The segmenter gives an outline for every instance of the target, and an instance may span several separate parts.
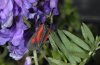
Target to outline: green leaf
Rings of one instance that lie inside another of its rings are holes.
[[[77,45],[69,40],[61,30],[58,30],[58,33],[64,45],[69,51],[79,52],[82,53],[80,52],[85,53],[84,49],[83,51],[82,49],[83,48],[81,48]]]
[[[81,62],[81,58],[76,56],[73,56],[74,60],[79,63]]]
[[[61,55],[64,60],[65,58],[62,53],[58,48],[56,44],[51,35],[49,35],[49,40],[52,47],[54,51],[56,51]]]
[[[90,51],[90,47],[82,40],[78,37],[71,33],[67,31],[63,30],[63,31],[72,41],[85,50]]]
[[[82,34],[86,42],[87,41],[88,43],[88,38],[86,32],[83,27],[82,25],[81,28]]]
[[[82,62],[78,65],[85,65],[85,62]]]
[[[96,38],[95,43],[97,47],[100,45],[100,36],[96,36]]]
[[[70,65],[72,64],[66,63],[62,62],[64,61],[54,59],[49,57],[48,60],[48,61],[53,63],[57,65]]]
[[[81,48],[79,46],[72,42],[70,46],[72,46],[70,48],[70,52],[71,54],[81,58],[87,58],[88,57],[88,53]],[[80,54],[81,54],[81,55],[80,56]]]
[[[51,35],[54,40],[56,43],[56,44],[63,53],[65,56],[69,61],[72,65],[76,65],[76,62],[73,58],[71,54],[69,54],[68,50],[67,50],[60,40],[56,33],[54,31]]]
[[[49,40],[53,49],[56,50],[58,50],[58,48],[55,43],[50,34],[49,36]]]
[[[94,50],[99,50],[100,48],[100,46],[99,46]]]
[[[51,53],[52,51],[52,57],[56,59],[61,59],[61,55],[57,52],[59,51],[52,50]]]
[[[88,54],[87,51],[86,51],[83,49],[79,47],[79,45],[76,44],[77,44],[71,41],[66,36],[64,32],[62,32],[62,30],[58,30],[58,35],[57,35],[57,33],[54,32],[50,36],[51,39],[52,39],[53,43],[55,43],[56,47],[58,47],[58,49],[60,49],[61,52],[64,54],[65,57],[67,58],[72,65],[76,65],[76,63],[78,63],[81,62],[81,59],[84,59],[88,57]],[[59,36],[58,36],[59,35]]]
[[[87,52],[81,49],[83,48],[81,48],[77,45],[74,43],[73,43],[69,46],[71,46],[70,49],[71,52],[82,53],[86,54],[85,53]]]
[[[88,27],[83,23],[82,29],[82,33],[85,39],[91,41],[89,42],[94,43],[94,37],[92,33]]]
[[[55,42],[51,36],[50,34],[49,36],[49,40],[52,47],[54,51],[57,51],[62,58],[65,59],[64,55],[63,54],[58,48]]]
[[[71,52],[73,55],[81,58],[84,59],[89,57],[88,52],[87,54],[85,53],[75,52]]]

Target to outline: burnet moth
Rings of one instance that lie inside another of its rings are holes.
[[[31,50],[35,50],[33,49],[39,50],[40,48],[43,44],[44,43],[47,41],[48,37],[49,34],[51,30],[48,28],[43,24],[42,24],[38,26],[37,30],[30,39],[28,43],[28,49]]]

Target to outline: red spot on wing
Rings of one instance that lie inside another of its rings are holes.
[[[47,33],[44,37],[43,43],[45,43],[47,41],[50,31],[51,33],[51,28],[50,30],[49,28]]]
[[[31,42],[33,43],[31,44],[38,43],[41,41],[41,38],[44,30],[44,28],[43,24],[39,26],[37,31],[35,32],[36,34],[37,35],[33,38],[32,38]],[[49,34],[52,30],[49,28],[47,32],[43,38],[43,42],[41,43],[45,43],[47,41]]]
[[[43,25],[40,25],[37,32],[36,33],[36,42],[40,42],[41,37],[44,29]]]
[[[33,39],[32,37],[31,43],[32,41],[32,44],[37,43],[39,43],[41,39],[42,34],[44,29],[43,24],[39,26],[37,32],[36,30],[36,35]]]
[[[34,44],[35,42],[35,38],[32,38],[31,42]]]

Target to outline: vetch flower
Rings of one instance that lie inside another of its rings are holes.
[[[6,48],[8,48],[10,53],[9,56],[16,60],[19,60],[25,55],[27,48],[25,45],[25,43],[23,39],[19,42],[21,43],[17,46],[13,46],[15,45],[9,44],[10,45]]]
[[[1,0],[0,3],[0,24],[3,25],[8,21],[9,21],[9,20],[9,19],[13,14],[12,10],[13,12],[13,4],[12,0]],[[14,19],[12,19],[10,20],[11,21]]]
[[[58,7],[58,0],[50,0],[50,7],[52,11],[53,15],[58,15],[59,14],[58,9],[57,5]]]
[[[1,45],[6,44],[2,42],[7,42],[7,40],[5,41],[2,40],[4,39],[5,40],[6,39],[10,39],[8,41],[12,42],[12,44],[16,46],[20,44],[17,42],[21,41],[22,37],[23,39],[24,30],[28,29],[27,28],[27,27],[23,22],[22,17],[18,17],[20,18],[16,21],[15,22],[17,23],[10,28],[4,28],[0,29],[0,38],[2,39],[1,44],[0,42]]]
[[[12,27],[11,26],[13,22],[13,15],[14,14],[10,13],[8,18],[5,23],[1,25],[1,29],[2,27],[3,29],[8,27]]]
[[[10,33],[10,30],[6,29],[1,29],[0,32],[0,45],[4,45],[7,41],[9,41],[11,36],[10,35],[11,31]]]
[[[16,60],[20,60],[25,54],[27,49],[27,44],[31,36],[30,36],[26,38],[23,36],[26,36],[31,34],[25,34],[28,32],[26,31],[28,28],[25,24],[22,17],[24,17],[28,20],[29,19],[34,19],[34,21],[31,21],[35,23],[34,26],[35,31],[37,31],[36,28],[38,28],[40,24],[45,24],[47,17],[51,15],[51,14],[53,15],[57,15],[59,14],[57,6],[58,2],[58,0],[1,0],[0,3],[0,38],[1,42],[0,40],[0,45],[3,45],[7,43],[8,41],[9,45],[7,47],[10,53],[10,57],[11,57]],[[32,32],[32,34],[34,34],[37,32]],[[46,38],[44,39],[47,39],[47,35]],[[29,33],[31,32],[29,31],[28,31]],[[42,36],[37,36],[40,37]],[[39,41],[41,41],[40,39]],[[28,64],[30,65],[30,63]]]
[[[31,57],[27,56],[29,57],[26,57],[25,64],[23,65],[31,65],[32,63],[31,64],[32,60],[31,62]]]
[[[29,14],[31,14],[29,11],[29,9],[35,6],[34,4],[38,1],[36,0],[14,0],[15,2],[15,4],[13,5],[17,6],[16,9],[17,11],[16,12],[17,14],[19,9],[20,11],[20,15],[24,16],[28,19],[29,18]]]
[[[0,41],[0,45],[4,45],[6,42],[10,42],[9,43],[8,49],[10,53],[10,57],[11,57],[16,60],[17,60],[21,59],[24,55],[27,49],[26,43],[24,37],[24,30],[28,29],[27,28],[27,27],[23,22],[22,17],[19,17],[16,21],[15,20],[16,24],[10,28],[9,29],[5,28],[0,30],[0,40],[3,40],[1,41]]]
[[[50,8],[52,9],[57,8],[58,2],[58,0],[50,0]]]
[[[10,52],[10,57],[11,57],[16,60],[18,60],[22,58],[26,52],[27,48],[26,43],[24,37],[24,30],[28,29],[27,28],[23,22],[23,21],[21,16],[17,22],[16,21],[16,25],[15,28],[11,31],[14,32],[12,37],[9,41],[10,43],[8,47],[8,48]]]
[[[15,46],[19,45],[23,38],[24,30],[28,29],[27,28],[27,27],[23,22],[22,17],[19,17],[18,22],[17,20],[15,28],[11,31],[14,32],[13,37],[11,40],[11,43]]]

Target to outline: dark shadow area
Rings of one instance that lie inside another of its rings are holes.
[[[92,30],[95,35],[100,35],[100,0],[73,0],[73,3],[72,3],[74,7],[76,7],[78,10],[81,20],[82,21],[87,24],[93,25],[92,26]],[[93,57],[88,61],[86,65],[100,65],[100,48],[97,52],[96,50],[96,54],[93,56],[95,57]]]

